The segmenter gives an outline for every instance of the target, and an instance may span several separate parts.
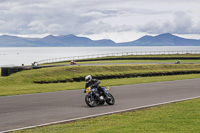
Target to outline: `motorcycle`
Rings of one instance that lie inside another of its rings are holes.
[[[76,61],[70,61],[71,66],[72,65],[76,65],[77,64]]]
[[[104,92],[99,92],[97,88],[93,88],[90,87],[86,88],[86,90],[87,96],[86,94],[85,99],[86,104],[90,107],[94,107],[98,105],[104,105],[105,101],[108,105],[114,105],[115,101],[114,97],[108,92],[110,89],[109,87],[105,87],[103,88],[106,93],[106,95],[110,98],[106,99],[106,98],[103,93]]]

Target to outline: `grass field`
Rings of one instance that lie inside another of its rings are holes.
[[[199,102],[200,104],[200,98],[186,101],[162,105],[145,109],[132,111],[124,113],[113,114],[111,115],[101,116],[96,118],[92,118],[84,120],[78,120],[74,122],[54,125],[51,126],[39,127],[27,130],[16,131],[15,133],[87,133],[126,133],[165,133],[199,133],[200,129],[200,107]]]

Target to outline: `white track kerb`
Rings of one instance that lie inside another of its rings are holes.
[[[82,117],[80,117],[72,119],[64,120],[53,122],[43,124],[37,125],[26,127],[25,127],[14,129],[3,131],[0,132],[1,133],[11,132],[14,131],[26,129],[30,129],[32,128],[45,126],[50,125],[56,124],[69,122],[81,119],[91,118],[94,117],[106,115],[117,113],[124,112],[128,111],[141,109],[143,108],[147,108],[151,107],[165,104],[178,102],[192,99],[200,98],[200,96],[196,96],[198,97],[193,97],[182,99],[171,101],[165,102],[154,104],[142,106],[138,107],[132,108],[121,110],[110,112],[99,114],[93,115]]]

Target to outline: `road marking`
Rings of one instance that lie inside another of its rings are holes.
[[[66,120],[59,121],[47,123],[38,125],[31,126],[20,128],[3,131],[0,131],[0,133],[5,133],[15,131],[26,129],[30,129],[32,128],[46,126],[56,124],[69,122],[81,119],[85,119],[99,116],[108,115],[116,113],[125,112],[133,110],[137,110],[139,109],[152,107],[160,105],[164,105],[165,104],[178,102],[192,99],[200,98],[200,96],[198,96],[194,97],[188,98],[176,100],[165,102],[154,104],[148,105],[137,107],[127,109],[121,110],[110,112],[104,113],[93,115],[82,117],[75,118]]]

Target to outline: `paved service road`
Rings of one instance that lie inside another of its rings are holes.
[[[25,95],[11,96],[0,97],[0,132],[3,131],[31,126],[43,124],[53,122],[71,119],[110,112],[132,108],[155,104],[177,100],[194,97],[200,96],[200,79],[192,79],[188,80],[170,81],[165,82],[149,83],[132,85],[128,85],[111,87],[111,93],[115,96],[116,104],[112,106],[100,106],[93,108],[88,107],[85,103],[84,99],[85,95],[82,90],[76,90],[57,92],[48,93],[32,94]]]

